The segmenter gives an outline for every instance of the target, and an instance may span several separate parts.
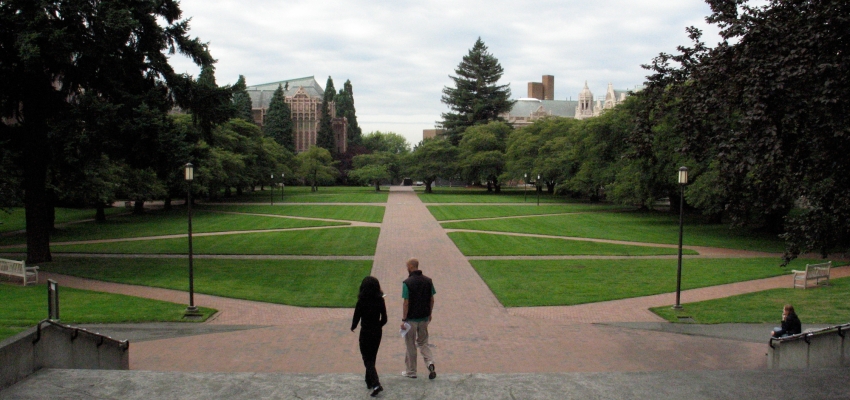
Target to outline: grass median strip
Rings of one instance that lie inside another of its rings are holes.
[[[342,228],[272,232],[248,233],[193,237],[193,250],[194,254],[251,255],[295,255],[366,256],[374,255],[380,229],[365,227],[344,227]],[[186,238],[163,239],[67,245],[52,245],[51,250],[58,253],[67,252],[84,253],[127,254],[188,254],[188,242]],[[21,249],[6,249],[6,251],[21,251]]]
[[[195,259],[194,264],[194,288],[196,293],[200,293],[232,298],[308,307],[354,307],[360,283],[371,271],[372,261],[280,260],[227,260]],[[187,260],[181,259],[57,258],[57,260],[42,267],[46,271],[106,281],[188,291]]]
[[[143,215],[124,215],[111,218],[102,223],[90,222],[71,225],[56,230],[51,236],[51,242],[155,236],[179,234],[187,234],[188,217],[185,209],[167,211],[150,211]],[[196,233],[249,230],[297,228],[319,226],[339,226],[348,224],[344,222],[315,221],[233,214],[226,214],[203,211],[193,211],[193,230]],[[24,234],[8,237],[0,237],[0,244],[21,244],[27,242]]]
[[[10,213],[0,211],[0,232],[8,232],[26,229],[25,215],[25,211],[23,207],[14,207],[9,209]],[[90,219],[94,219],[96,210],[92,209],[85,209],[65,208],[57,207],[55,210],[55,224],[61,224]],[[118,214],[131,212],[131,210],[126,208],[106,208],[104,211],[107,216]]]
[[[268,205],[217,205],[213,204],[200,205],[199,208],[211,211],[219,211],[276,215],[331,219],[335,220],[380,223],[383,219],[385,207],[381,206],[353,205],[278,205],[274,206]]]
[[[683,304],[683,311],[674,311],[668,306],[652,308],[651,311],[671,322],[679,322],[679,316],[689,316],[694,323],[707,324],[730,323],[775,323],[779,326],[782,309],[785,304],[791,304],[804,324],[842,324],[850,321],[850,304],[847,300],[847,295],[850,291],[850,278],[831,279],[829,286],[806,290],[789,288],[774,289],[706,301]]]
[[[431,213],[438,221],[504,217],[515,216],[543,215],[550,214],[569,213],[610,210],[613,209],[623,209],[619,206],[609,205],[578,204],[550,205],[542,205],[542,206],[530,205],[431,205],[427,207]]]
[[[665,244],[678,244],[678,217],[670,214],[662,213],[625,212],[621,213],[598,212],[594,213],[530,217],[518,219],[454,222],[441,224],[445,229],[463,229],[489,231],[526,233],[559,236],[579,237]],[[781,252],[785,249],[783,242],[774,236],[730,229],[724,224],[706,224],[687,222],[684,229],[684,245],[701,246],[772,252]]]
[[[386,203],[389,191],[388,187],[382,187],[382,191],[376,192],[373,187],[350,187],[346,186],[326,187],[319,187],[318,191],[312,192],[309,186],[286,186],[282,195],[280,188],[275,188],[274,195],[274,203],[302,202],[309,203],[320,202],[343,203]],[[261,203],[271,204],[272,196],[268,190],[244,193],[242,196],[222,197],[216,201],[229,203],[236,202]]]
[[[417,191],[418,196],[423,203],[524,203],[531,205],[537,203],[537,198],[533,188],[524,195],[522,190],[503,190],[501,194],[489,193],[482,189],[464,189],[442,188],[434,188],[431,194]],[[540,196],[540,203],[568,203],[569,201],[563,197],[557,197],[543,192]]]
[[[60,315],[62,323],[71,324],[106,323],[174,322],[186,321],[182,318],[187,305],[117,294],[99,292],[62,287],[60,291]],[[17,334],[47,317],[47,296],[44,286],[16,286],[0,283],[0,339]],[[200,307],[205,320],[217,310]]]
[[[554,255],[592,255],[615,256],[634,256],[673,255],[678,254],[678,249],[657,247],[623,245],[585,241],[517,236],[498,234],[466,232],[450,232],[449,236],[465,256],[531,256]],[[699,254],[695,251],[684,249],[683,254],[692,255]]]
[[[573,305],[675,292],[677,259],[663,259],[653,260],[641,259],[636,260],[559,260],[533,261],[523,260],[471,260],[472,265],[504,306],[510,307]],[[780,268],[781,259],[765,258],[741,258],[737,259],[690,259],[683,264],[682,283],[683,290],[771,277],[788,274],[792,268],[803,269],[806,262],[811,263],[815,260],[796,260],[787,267]]]

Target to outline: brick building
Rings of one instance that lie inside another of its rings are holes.
[[[255,85],[246,87],[253,106],[252,114],[255,122],[262,127],[269,103],[276,89],[280,86],[284,88],[284,98],[290,108],[295,130],[295,147],[297,152],[305,151],[316,144],[316,137],[319,127],[324,90],[313,76]],[[335,102],[330,102],[329,107],[337,152],[344,153],[347,149],[346,119],[342,117],[335,117]]]

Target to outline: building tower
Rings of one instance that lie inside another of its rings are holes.
[[[593,94],[588,87],[586,80],[583,90],[579,93],[578,104],[576,108],[575,115],[575,119],[580,119],[578,120],[589,118],[594,116]]]
[[[554,100],[554,75],[542,75],[543,96],[542,100]]]

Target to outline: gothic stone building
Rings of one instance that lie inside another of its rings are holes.
[[[271,99],[275,90],[280,86],[284,88],[284,98],[290,108],[295,130],[295,147],[297,152],[305,151],[316,144],[316,137],[319,127],[324,90],[313,76],[251,86],[246,87],[253,106],[253,118],[256,123],[262,126]],[[344,153],[347,149],[346,120],[342,117],[335,117],[335,103],[331,102],[329,106],[337,152]]]
[[[528,82],[528,97],[517,100],[510,112],[501,115],[516,128],[529,125],[538,119],[549,116],[555,116],[582,119],[600,115],[604,110],[611,109],[623,102],[628,95],[628,91],[614,90],[612,84],[609,83],[605,97],[595,99],[586,82],[583,90],[579,93],[578,100],[554,100],[554,75],[544,75],[541,82]]]

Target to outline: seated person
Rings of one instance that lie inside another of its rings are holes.
[[[785,305],[783,311],[781,326],[781,328],[775,328],[771,334],[774,337],[782,337],[802,333],[801,323],[794,310],[793,306],[789,305]]]

